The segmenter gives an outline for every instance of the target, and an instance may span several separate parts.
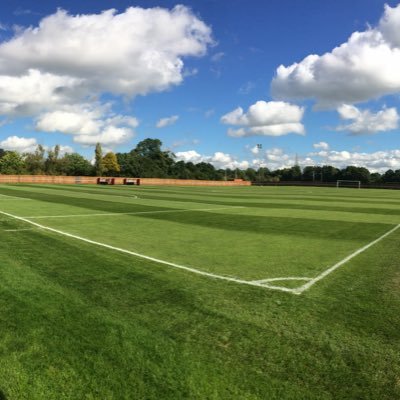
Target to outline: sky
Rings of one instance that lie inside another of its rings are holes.
[[[343,1],[297,0],[196,0],[188,1],[62,0],[56,1],[2,0],[0,7],[0,148],[22,152],[32,151],[40,143],[48,149],[59,143],[63,152],[78,152],[89,159],[93,158],[95,144],[100,141],[104,151],[128,152],[145,138],[157,138],[180,160],[212,163],[218,168],[266,167],[273,169],[293,166],[297,159],[300,166],[329,164],[340,168],[349,165],[363,166],[378,172],[400,168],[400,4],[396,1],[364,0]]]

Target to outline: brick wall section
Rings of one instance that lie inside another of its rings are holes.
[[[84,176],[80,177],[70,176],[59,176],[37,175],[0,175],[0,183],[26,183],[49,184],[97,184],[97,177],[90,177]],[[160,185],[183,186],[249,186],[252,184],[247,181],[243,181],[239,179],[232,181],[220,181],[198,180],[169,179],[149,178],[140,178],[141,185]],[[115,184],[123,184],[123,178],[117,177],[115,180]]]

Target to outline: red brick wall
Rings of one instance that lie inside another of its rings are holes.
[[[86,184],[96,184],[97,180],[97,177],[89,177],[85,176],[81,177],[67,176],[30,175],[29,175],[0,175],[0,183],[27,183],[50,184],[73,184],[77,183]],[[141,185],[164,185],[187,186],[251,186],[250,182],[240,180],[230,181],[220,181],[198,180],[168,179],[150,178],[140,178]],[[123,178],[116,177],[115,180],[115,184],[123,184]]]

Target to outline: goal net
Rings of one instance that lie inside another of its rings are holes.
[[[356,188],[360,188],[361,186],[361,181],[353,180],[337,180],[336,185],[337,188],[342,187]]]

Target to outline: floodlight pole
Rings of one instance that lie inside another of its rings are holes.
[[[256,148],[259,150],[263,149],[262,148],[262,144],[260,143],[258,144],[256,144]],[[260,158],[259,165],[258,175],[260,178],[259,171],[260,173],[261,164],[261,160]]]

